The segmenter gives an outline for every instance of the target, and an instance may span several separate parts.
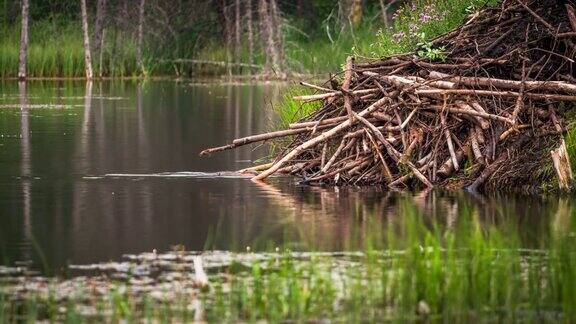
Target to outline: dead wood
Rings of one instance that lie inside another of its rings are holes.
[[[560,144],[560,136],[567,129],[557,103],[576,101],[576,80],[573,76],[575,47],[572,41],[576,32],[576,20],[572,5],[558,6],[556,0],[503,0],[498,7],[485,9],[473,14],[465,25],[433,41],[434,46],[445,48],[445,61],[431,61],[409,53],[385,59],[358,63],[349,56],[340,80],[332,79],[329,87],[304,82],[300,84],[316,93],[293,98],[300,101],[322,101],[322,108],[308,117],[289,125],[288,129],[250,136],[234,140],[227,145],[202,151],[204,155],[253,143],[288,137],[292,139],[270,164],[247,169],[248,173],[262,171],[253,179],[262,180],[275,173],[286,172],[301,177],[306,183],[342,185],[426,186],[446,186],[456,182],[473,190],[499,183],[521,186],[527,180],[543,178],[525,176],[522,163],[530,170],[539,170],[544,162],[558,164],[558,175],[563,183],[572,176],[567,172],[565,154],[559,150],[549,152]]]

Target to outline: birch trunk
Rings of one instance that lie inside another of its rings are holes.
[[[231,34],[232,30],[229,12],[230,9],[227,4],[226,0],[222,0],[222,8],[224,19],[224,32],[226,47],[226,61],[229,63],[232,61],[231,56],[232,38]],[[228,63],[227,68],[228,75],[231,76],[232,74],[231,65],[229,64]]]
[[[249,57],[249,64],[254,64],[254,47],[253,30],[252,5],[252,1],[250,0],[246,0],[246,16],[247,30]]]
[[[93,50],[94,55],[98,57],[100,56],[102,50],[104,25],[104,21],[106,16],[106,8],[107,0],[98,0],[97,5],[96,12],[96,16],[94,24]]]
[[[274,29],[274,34],[276,50],[278,54],[278,68],[283,70],[284,56],[284,45],[282,25],[281,17],[279,9],[278,10],[277,0],[270,0],[272,21],[272,26]]]
[[[268,76],[272,70],[277,70],[278,66],[278,54],[274,42],[274,34],[270,17],[267,0],[259,0],[259,14],[260,18],[262,39],[263,41],[266,54],[266,62],[264,72],[265,76]]]
[[[242,29],[241,18],[241,7],[240,0],[235,0],[235,21],[234,34],[235,38],[234,43],[234,50],[235,62],[240,64],[241,60],[241,33]]]
[[[102,78],[103,76],[103,52],[102,47],[103,49],[103,45],[105,42],[106,31],[105,27],[102,31],[102,35],[100,41],[100,49],[98,55],[99,53],[99,77]]]
[[[80,0],[81,7],[81,11],[82,25],[84,41],[85,57],[85,64],[86,78],[89,80],[93,79],[93,73],[91,53],[89,33],[86,0]]]
[[[142,54],[143,48],[144,26],[145,1],[146,0],[140,0],[139,9],[138,31],[137,48],[136,56],[138,67],[139,68],[141,73],[144,73],[144,68]]]
[[[27,52],[29,40],[28,26],[29,18],[29,0],[22,0],[22,15],[21,22],[22,26],[21,33],[21,40],[19,56],[19,62],[18,79],[22,80],[26,79],[27,75]]]

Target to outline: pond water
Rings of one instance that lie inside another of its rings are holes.
[[[204,148],[222,145],[235,138],[269,130],[275,118],[270,105],[281,97],[286,84],[191,84],[184,82],[97,82],[88,86],[85,82],[54,81],[50,82],[30,82],[25,86],[12,82],[0,83],[0,261],[6,264],[30,261],[35,269],[51,274],[66,272],[66,265],[95,263],[121,259],[123,254],[170,250],[176,247],[191,250],[217,249],[226,250],[264,249],[281,245],[297,250],[343,251],[358,248],[373,229],[398,221],[403,200],[409,199],[429,217],[448,227],[458,222],[463,210],[475,209],[482,224],[495,225],[513,223],[520,227],[523,247],[535,247],[549,235],[552,226],[572,230],[572,198],[511,196],[482,197],[463,193],[422,192],[414,194],[388,191],[378,188],[324,188],[300,186],[295,179],[283,177],[272,178],[266,183],[253,183],[247,177],[225,176],[217,172],[237,170],[249,166],[268,153],[266,146],[247,147],[202,158],[197,155]]]

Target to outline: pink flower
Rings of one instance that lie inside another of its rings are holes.
[[[397,33],[393,35],[393,39],[397,42],[401,41],[405,36],[405,33],[404,32],[400,32],[398,33]]]
[[[431,20],[432,17],[426,13],[421,13],[419,17],[420,21],[424,23],[425,23]]]

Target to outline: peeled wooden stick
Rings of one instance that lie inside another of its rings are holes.
[[[245,168],[238,171],[240,173],[255,172],[264,170],[272,166],[273,164],[271,161],[270,163],[266,163],[264,164],[258,165],[251,167]]]
[[[399,162],[400,155],[398,151],[385,139],[383,135],[377,127],[372,124],[367,120],[364,117],[357,115],[354,116],[371,131],[384,146],[390,156],[395,162]]]
[[[419,142],[418,140],[413,140],[408,146],[406,150],[403,152],[400,160],[403,162],[405,162],[409,161],[411,155],[416,146],[420,143]]]
[[[232,149],[238,147],[233,144],[228,144],[223,146],[206,149],[200,152],[199,156],[205,156],[209,155],[213,153],[224,151],[230,149]]]
[[[478,124],[479,124],[482,129],[486,129],[490,127],[490,122],[485,119],[478,116],[469,116],[472,120],[474,122]],[[485,113],[484,109],[480,110],[476,109],[472,106],[468,104],[461,102],[457,102],[455,103],[458,108],[466,110],[477,111]]]
[[[571,38],[576,37],[576,32],[564,32],[566,33],[561,33],[557,34],[557,36],[556,37],[560,39],[565,38]]]
[[[567,151],[566,144],[563,138],[558,148],[550,152],[553,163],[558,179],[559,186],[561,190],[568,190],[573,182],[573,174],[571,168],[569,157]]]
[[[350,170],[363,164],[370,161],[372,157],[365,157],[365,158],[352,161],[351,162],[346,164],[342,167],[338,169],[328,173],[324,174],[308,179],[308,181],[316,181],[324,179],[329,178],[338,174],[345,171]]]
[[[319,121],[308,122],[296,123],[289,124],[289,128],[294,130],[299,129],[306,129],[314,131],[314,128],[321,129],[328,128],[334,126],[347,119],[348,119],[348,116],[341,116],[339,117],[331,118]],[[375,118],[369,118],[369,120],[376,121],[380,121]]]
[[[537,89],[551,91],[562,91],[568,93],[576,93],[576,85],[561,81],[519,81],[493,78],[479,77],[450,76],[451,75],[435,71],[430,71],[430,77],[437,78],[441,78],[452,81],[456,83],[470,86],[493,87],[500,89],[508,89],[519,90],[522,88],[522,84],[525,84],[525,90],[527,91]]]
[[[446,122],[444,114],[440,113],[440,117],[442,126],[444,129],[444,134],[446,138],[447,144],[452,161],[453,168],[458,172],[459,168],[458,160],[455,153],[453,144],[450,132],[446,124]]]
[[[291,129],[259,134],[245,137],[233,140],[232,144],[230,144],[218,147],[206,149],[200,152],[200,156],[204,156],[209,155],[213,153],[236,148],[245,145],[261,141],[270,140],[270,139],[288,136],[314,131],[314,129],[306,128],[299,128],[297,129]],[[323,125],[315,129],[323,129],[328,127],[331,125]]]
[[[322,149],[322,154],[321,159],[320,168],[322,168],[324,167],[326,162],[326,158],[327,148],[328,142],[325,142]]]
[[[395,187],[401,183],[403,183],[415,174],[413,173],[408,173],[389,183],[388,186],[388,187],[392,188]],[[425,165],[418,169],[418,170],[420,173],[424,172],[429,169],[430,166],[432,166],[432,161],[425,164]]]
[[[329,139],[341,132],[347,129],[352,125],[352,121],[347,120],[332,129],[313,138],[301,144],[291,151],[278,161],[271,167],[262,173],[252,178],[254,180],[261,180],[265,179],[276,171],[286,163],[286,162],[291,160],[305,150],[313,147],[320,143]],[[384,97],[374,103],[359,113],[357,114],[361,117],[367,115],[381,107],[390,101],[390,98]]]
[[[290,129],[297,129],[311,127],[320,126],[325,125],[336,124],[345,120],[349,117],[346,116],[342,116],[338,117],[330,118],[318,121],[303,122],[297,123],[290,123],[289,126]]]
[[[385,177],[388,182],[391,182],[393,179],[391,172],[379,148],[379,147],[372,137],[368,131],[367,133],[368,137],[373,145],[374,148],[382,164],[383,170],[382,170]]]
[[[474,111],[475,110],[481,113],[486,114],[486,110],[477,102],[473,102],[467,107],[472,107]],[[490,123],[486,120],[482,118],[479,118],[480,123],[480,127],[483,129],[487,129],[490,127]]]
[[[333,92],[337,92],[337,90],[327,88],[319,86],[302,81],[299,83],[304,86],[312,88],[316,90],[332,93]]]
[[[407,79],[416,81],[424,85],[428,85],[436,88],[447,89],[452,89],[457,88],[457,84],[453,82],[442,80],[441,78],[437,80],[427,80],[421,77],[415,76],[406,76],[405,78]]]
[[[395,122],[396,120],[391,116],[385,113],[379,112],[377,111],[372,113],[372,116],[377,119],[384,121],[391,122]]]
[[[492,114],[486,113],[482,113],[477,111],[465,109],[461,109],[452,107],[446,107],[444,110],[453,113],[467,114],[469,115],[482,117],[488,119],[504,122],[512,125],[514,124],[512,120],[508,118]],[[439,111],[442,111],[443,109],[442,106],[432,105],[434,106],[424,106],[419,109],[427,109]]]
[[[492,96],[501,97],[517,97],[521,95],[518,92],[504,91],[476,90],[468,89],[416,89],[415,93],[420,95],[429,96],[436,98],[439,96],[450,94],[461,95]],[[545,94],[537,93],[527,93],[524,94],[527,98],[539,100],[569,101],[576,101],[576,96],[568,95]]]
[[[526,84],[526,78],[525,63],[525,59],[522,63],[522,80],[521,85],[519,90],[519,94],[520,94],[517,98],[515,105],[515,107],[512,113],[512,119],[515,125],[517,123],[517,119],[519,114],[522,110],[524,107],[524,95]]]
[[[377,128],[364,118],[361,116],[356,115],[355,117],[369,128],[383,144],[389,155],[394,161],[398,163],[400,159],[400,155],[388,141],[384,138],[382,134]],[[421,181],[428,187],[433,187],[433,184],[415,167],[412,163],[408,161],[409,162],[400,163],[409,167],[416,177]]]
[[[437,172],[437,174],[446,177],[450,175],[454,170],[454,165],[452,161],[452,158],[448,158],[440,167]],[[455,152],[457,160],[459,163],[463,163],[462,162],[466,156],[466,152],[470,150],[471,141],[469,138],[462,146],[459,150]],[[474,134],[470,134],[471,137]]]
[[[252,143],[271,139],[281,137],[293,135],[311,131],[314,129],[302,128],[300,129],[294,129],[284,130],[266,133],[249,136],[233,140],[233,145],[240,146]]]
[[[322,94],[310,95],[297,96],[293,97],[294,100],[301,101],[315,101],[343,95],[343,91],[337,91],[335,92],[331,92]],[[368,89],[364,89],[353,91],[348,92],[353,95],[361,95],[380,92],[380,90],[376,88],[372,88]]]
[[[350,89],[350,85],[353,71],[354,59],[352,56],[348,56],[346,63],[344,80],[342,86],[342,91],[344,94],[344,107],[346,110],[351,123],[352,123],[353,119],[352,100],[349,93]]]
[[[473,134],[471,137],[471,143],[472,151],[474,155],[475,161],[480,161],[478,162],[483,163],[483,158],[476,135],[474,130],[473,129]]]
[[[342,140],[336,150],[332,156],[328,161],[322,168],[320,172],[320,173],[324,173],[330,168],[342,151],[345,146],[345,139],[342,139]]]
[[[568,17],[573,31],[576,32],[576,15],[575,10],[573,6],[569,4],[565,4],[565,5],[567,12]]]

